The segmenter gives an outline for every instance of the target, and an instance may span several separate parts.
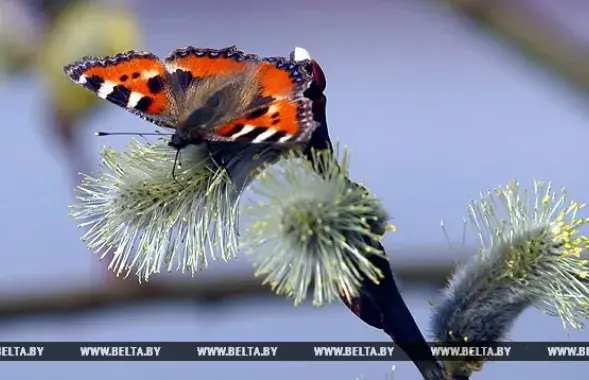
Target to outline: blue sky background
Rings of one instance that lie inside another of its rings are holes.
[[[589,198],[585,153],[589,137],[587,101],[489,36],[478,31],[433,1],[328,1],[304,0],[297,2],[260,0],[253,3],[219,0],[202,5],[180,0],[162,2],[134,2],[145,31],[145,45],[137,47],[163,56],[173,49],[190,45],[219,48],[235,44],[241,49],[263,55],[287,55],[294,46],[305,46],[326,70],[330,134],[353,150],[352,178],[364,183],[383,199],[400,230],[384,241],[395,262],[417,264],[435,259],[454,261],[462,257],[448,248],[438,222],[443,218],[452,238],[460,241],[465,203],[479,192],[516,178],[529,187],[533,178],[552,180],[557,187],[568,186],[571,197],[586,202]],[[0,152],[2,214],[0,292],[9,293],[61,288],[101,281],[100,262],[79,242],[80,232],[67,216],[73,178],[63,157],[44,132],[43,91],[36,77],[12,79],[0,86],[6,144]],[[187,303],[167,303],[137,308],[107,311],[69,318],[24,319],[0,325],[0,340],[119,340],[169,341],[288,340],[359,341],[388,340],[384,334],[365,325],[339,304],[315,310],[308,304],[295,308],[287,301],[270,297],[265,300],[243,300],[210,310]],[[65,379],[159,379],[170,376],[194,379],[325,379],[352,380],[363,373],[366,380],[382,380],[390,367],[389,363],[1,363],[2,378],[17,380],[44,376]],[[492,363],[472,379],[521,378],[585,378],[587,363]],[[92,137],[95,130],[119,131],[152,130],[151,126],[114,106],[107,106],[83,127],[89,157],[97,159],[100,146],[106,141]],[[559,321],[531,310],[522,315],[509,338],[515,340],[566,340]],[[553,12],[561,24],[580,38],[589,38],[589,27],[579,14],[587,14],[587,5],[570,0]],[[404,288],[408,303],[425,332],[429,319],[428,300],[437,297],[437,289]],[[226,276],[251,269],[245,260],[213,265],[203,276]],[[397,363],[397,380],[419,379],[419,375],[411,363]],[[128,138],[115,136],[108,142],[122,149]],[[589,340],[588,332],[575,332],[570,339]],[[548,8],[546,0],[538,4]]]

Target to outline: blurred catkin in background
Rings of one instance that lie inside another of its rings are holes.
[[[101,57],[135,49],[140,49],[142,45],[142,36],[138,21],[133,12],[123,4],[81,1],[70,4],[60,11],[48,28],[37,55],[36,66],[47,88],[47,99],[56,123],[61,130],[60,134],[65,141],[71,140],[78,124],[83,123],[85,118],[97,107],[103,106],[103,101],[90,92],[72,85],[70,80],[63,74],[63,67],[85,56],[94,56]]]

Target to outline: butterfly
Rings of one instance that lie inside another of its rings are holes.
[[[224,142],[267,143],[277,146],[308,142],[318,125],[313,118],[311,101],[302,95],[311,83],[312,77],[307,68],[310,61],[295,61],[281,57],[261,58],[255,55],[242,52],[233,46],[221,50],[190,47],[175,50],[162,61],[151,52],[131,51],[101,58],[87,57],[64,67],[65,74],[79,85],[93,92],[99,97],[117,105],[160,127],[174,129],[169,145],[179,150],[191,144],[197,145],[206,142]]]

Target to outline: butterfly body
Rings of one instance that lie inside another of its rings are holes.
[[[266,143],[276,145],[308,142],[317,125],[313,118],[310,101],[303,96],[312,79],[306,68],[306,62],[296,62],[283,58],[262,58],[242,52],[233,47],[218,50],[189,47],[173,51],[163,62],[151,53],[131,51],[104,58],[87,57],[64,68],[66,74],[76,83],[93,92],[98,96],[127,110],[161,127],[173,129],[174,133],[169,144],[179,150],[190,144],[200,144],[205,141],[226,142]]]

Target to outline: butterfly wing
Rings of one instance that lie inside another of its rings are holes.
[[[311,101],[303,97],[294,99],[286,98],[275,100],[254,109],[247,114],[223,125],[205,136],[208,140],[215,141],[282,144],[289,143],[303,143],[308,142],[317,125],[313,118]]]
[[[165,66],[171,77],[170,81],[174,84],[175,89],[180,92],[187,92],[191,89],[197,89],[202,86],[202,82],[208,78],[217,77],[228,77],[237,75],[244,72],[249,68],[251,64],[259,61],[258,57],[254,55],[244,53],[238,50],[233,46],[222,49],[211,49],[197,48],[190,46],[186,48],[175,50],[166,57],[164,61]]]
[[[257,75],[260,85],[260,93],[255,104],[243,115],[219,127],[208,135],[208,139],[222,141],[237,141],[253,143],[272,143],[276,144],[308,142],[318,125],[313,119],[312,102],[303,95],[304,91],[309,87],[312,79],[305,69],[307,62],[294,62],[281,57],[263,58],[257,69]]]
[[[312,80],[311,74],[307,71],[308,61],[306,60],[297,62],[283,57],[271,57],[267,58],[262,58],[262,62],[258,70],[258,75],[260,79],[262,90],[262,97],[268,98],[271,97],[276,99],[295,98],[303,97],[303,94],[311,84]]]
[[[77,84],[91,91],[101,98],[126,109],[144,119],[162,127],[175,128],[177,121],[175,115],[175,102],[169,86],[169,75],[164,65],[155,55],[145,52],[129,51],[104,58],[86,57],[64,68],[65,73]]]
[[[189,105],[189,113],[181,119],[189,121],[183,125],[190,126],[210,124],[214,127],[201,130],[201,137],[211,141],[236,141],[262,143],[306,142],[317,126],[313,119],[311,102],[302,95],[310,84],[312,79],[306,69],[307,61],[296,62],[280,57],[262,58],[240,51],[233,47],[218,50],[189,47],[173,51],[165,60],[166,67],[178,92],[186,94],[195,93],[196,102],[188,100],[184,103]],[[208,101],[222,94],[221,105],[217,111],[205,106]],[[227,91],[229,87],[223,88],[215,85],[212,78],[225,83],[239,83],[238,89]],[[255,92],[248,90],[255,87]],[[241,75],[242,79],[235,80]]]
[[[166,68],[170,74],[170,79],[174,93],[179,105],[178,117],[179,121],[179,129],[189,129],[203,131],[207,131],[216,126],[241,115],[256,104],[261,104],[258,99],[260,94],[258,82],[255,76],[255,70],[260,61],[257,56],[243,53],[234,47],[230,47],[218,50],[189,47],[173,51],[164,61]]]

